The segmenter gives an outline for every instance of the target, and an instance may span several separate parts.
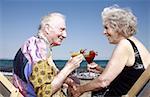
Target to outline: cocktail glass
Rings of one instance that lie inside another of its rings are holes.
[[[87,63],[90,64],[92,63],[94,59],[97,54],[98,53],[93,50],[92,50],[87,53],[85,53],[83,54]],[[91,72],[89,70],[89,76],[91,76]]]
[[[72,58],[80,54],[84,54],[84,53],[86,49],[80,49],[80,51],[76,52],[71,52],[70,51],[71,55]],[[78,69],[75,69],[75,75],[79,74],[78,73]]]
[[[82,53],[78,52],[71,52],[70,51],[71,55],[72,58]],[[74,72],[75,77],[78,73],[78,69],[75,69]]]

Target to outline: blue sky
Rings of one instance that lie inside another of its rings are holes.
[[[71,50],[72,51],[77,51],[81,49],[81,48],[85,48],[89,50],[94,50],[98,52],[98,56],[95,58],[100,60],[105,59],[109,59],[115,46],[108,43],[107,39],[103,34],[103,27],[101,17],[100,15],[104,7],[110,6],[114,4],[118,4],[119,6],[124,7],[131,8],[134,14],[137,16],[138,20],[138,31],[136,35],[137,38],[142,41],[145,46],[150,50],[150,6],[149,8],[150,1],[148,0],[0,0],[0,59],[13,59],[15,55],[15,54],[19,48],[27,38],[31,37],[32,35],[36,35],[39,24],[42,16],[46,15],[47,13],[56,11],[60,12],[66,16],[67,26],[67,32],[68,36],[65,40],[61,46],[53,48],[53,55],[54,59],[69,59]]]

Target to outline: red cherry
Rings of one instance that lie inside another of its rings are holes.
[[[86,50],[87,49],[81,49],[80,52],[82,54],[84,54]]]

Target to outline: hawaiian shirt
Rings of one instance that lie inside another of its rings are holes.
[[[13,73],[14,71],[13,78],[13,83],[25,97],[65,97],[65,96],[61,89],[56,92],[56,93],[52,95],[51,89],[52,91],[51,83],[54,77],[57,74],[58,70],[52,59],[52,51],[48,41],[47,40],[42,34],[38,34],[37,36],[34,36],[28,39],[18,51],[14,59],[13,64],[14,68]]]

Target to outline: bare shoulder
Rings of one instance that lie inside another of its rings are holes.
[[[118,44],[116,49],[123,50],[124,52],[128,51],[127,52],[131,50],[131,47],[129,41],[126,39],[122,39]]]
[[[125,46],[129,46],[130,44],[128,40],[126,39],[122,39],[119,43],[118,45]]]
[[[131,50],[130,44],[126,39],[122,39],[118,44],[114,50],[112,56],[110,60],[111,63],[113,63],[124,66],[125,65],[126,65],[129,58],[129,56],[130,56],[132,51]],[[119,60],[121,61],[118,61]]]
[[[150,63],[150,59],[149,61],[150,58],[150,54],[147,48],[144,46],[142,42],[141,42],[136,38],[134,37],[129,38],[134,42],[139,52],[143,63],[145,68],[147,68]]]

